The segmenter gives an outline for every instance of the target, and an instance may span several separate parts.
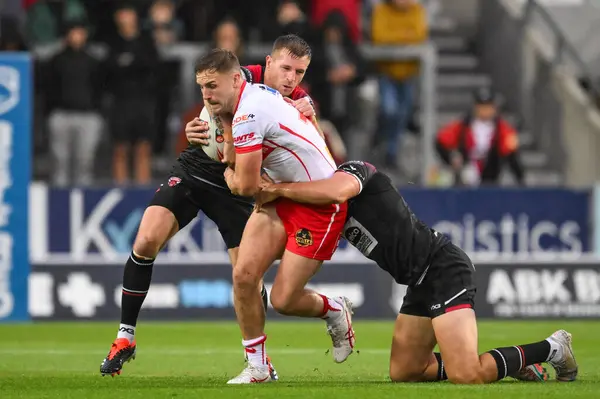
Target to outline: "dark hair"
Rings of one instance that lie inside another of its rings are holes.
[[[195,68],[195,73],[198,74],[207,71],[212,71],[220,73],[227,72],[238,69],[240,69],[240,64],[238,59],[234,53],[228,50],[216,48],[200,58],[197,62]]]
[[[276,51],[284,49],[288,51],[293,57],[301,58],[306,56],[310,59],[312,55],[311,49],[309,45],[305,40],[298,36],[294,34],[287,34],[289,35],[280,36],[276,39],[273,45],[272,52],[273,53]]]

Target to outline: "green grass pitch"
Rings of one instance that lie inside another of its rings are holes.
[[[487,321],[479,323],[481,352],[499,346],[529,343],[545,338],[558,328],[565,328],[573,334],[575,352],[580,368],[578,381],[570,383],[524,383],[509,379],[495,384],[483,386],[457,386],[449,383],[397,384],[389,382],[387,375],[393,322],[356,321],[357,351],[344,364],[335,364],[327,349],[331,345],[323,324],[317,321],[295,322],[267,322],[267,347],[280,377],[280,382],[250,386],[228,386],[224,383],[243,369],[244,363],[238,327],[234,322],[214,323],[152,323],[141,321],[137,332],[138,358],[126,365],[121,376],[100,377],[99,366],[116,334],[117,323],[44,323],[0,325],[0,398],[146,398],[317,398],[437,398],[483,398],[487,399],[528,398],[600,398],[600,322],[561,322]]]

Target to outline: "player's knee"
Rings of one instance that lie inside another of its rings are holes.
[[[425,367],[417,367],[406,365],[402,365],[391,363],[389,371],[389,376],[392,382],[418,382],[423,381],[424,377],[424,373]]]
[[[146,232],[140,231],[137,236],[133,246],[133,251],[139,256],[150,258],[155,258],[160,250],[160,249],[164,244],[164,239],[157,234],[153,232]]]
[[[455,370],[451,368],[447,368],[446,371],[449,381],[456,384],[480,384],[484,383],[484,379],[482,374],[478,368],[474,367],[462,367]]]
[[[290,295],[286,295],[280,291],[273,289],[270,295],[270,301],[273,309],[279,313],[284,315],[292,313],[292,309],[293,301]]]
[[[238,262],[233,269],[232,277],[234,286],[241,287],[258,287],[261,281],[261,277],[258,273],[254,272],[250,268],[245,265]]]

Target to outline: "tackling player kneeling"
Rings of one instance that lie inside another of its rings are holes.
[[[271,292],[270,299],[275,310],[286,315],[323,318],[326,322],[333,344],[334,361],[343,362],[353,352],[354,340],[351,319],[351,303],[345,298],[330,298],[306,289],[305,285],[318,270],[323,261],[331,258],[338,244],[346,213],[346,204],[318,206],[300,204],[286,199],[252,213],[243,233],[237,262],[233,274],[234,306],[243,337],[242,343],[248,355],[248,367],[227,383],[236,384],[267,382],[271,380],[266,362],[266,336],[264,330],[265,317],[257,287],[264,274],[275,260],[282,258]],[[291,105],[284,101],[280,93],[268,86],[247,84],[240,75],[239,62],[233,53],[217,48],[201,59],[197,66],[198,80],[204,98],[211,106],[216,115],[233,116],[233,135],[236,152],[235,171],[226,169],[225,179],[232,193],[250,197],[258,192],[262,167],[275,181],[306,181],[329,178],[335,172],[336,166],[315,126]]]
[[[478,354],[478,334],[474,306],[475,290],[475,269],[469,257],[446,237],[424,224],[415,216],[388,177],[366,162],[353,161],[342,164],[331,178],[309,182],[274,184],[264,180],[261,184],[263,198],[272,199],[279,197],[314,205],[349,203],[343,236],[367,257],[392,276],[397,283],[409,286],[396,321],[390,357],[390,379],[397,382],[435,381],[448,379],[453,382],[464,384],[489,383],[511,376],[523,380],[546,380],[545,373],[539,363],[547,362],[554,367],[558,381],[571,381],[576,379],[578,368],[572,349],[570,334],[563,330],[558,330],[546,339],[535,343],[493,349],[482,354]],[[437,342],[441,353],[432,353]]]

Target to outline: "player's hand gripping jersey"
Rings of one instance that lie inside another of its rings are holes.
[[[233,122],[233,137],[237,155],[262,150],[262,167],[275,182],[304,182],[329,178],[336,172],[336,165],[328,151],[325,143],[312,123],[292,106],[284,101],[280,93],[267,86],[244,84]],[[285,199],[280,199],[275,204],[277,212],[285,227],[288,238],[286,250],[307,258],[322,260],[329,260],[337,247],[346,215],[347,204],[320,206],[301,204]]]
[[[238,154],[262,150],[263,161],[262,167],[275,182],[300,182],[325,179],[331,177],[336,170],[336,165],[328,151],[325,143],[310,120],[295,109],[292,105],[285,102],[279,92],[267,86],[258,84],[254,85],[244,83],[237,109],[234,116],[232,126],[235,149]]]

